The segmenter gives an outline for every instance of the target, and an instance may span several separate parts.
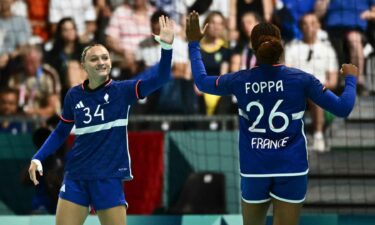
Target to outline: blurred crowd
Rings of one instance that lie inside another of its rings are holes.
[[[206,35],[201,41],[202,56],[208,75],[218,75],[254,67],[257,63],[251,47],[250,38],[253,26],[262,21],[273,22],[281,29],[285,47],[284,63],[314,74],[328,89],[339,92],[343,85],[338,70],[340,65],[345,62],[351,62],[359,67],[358,94],[363,95],[372,94],[366,86],[366,59],[372,56],[375,43],[375,0],[129,0],[0,0],[0,118],[18,114],[30,117],[48,118],[60,113],[65,94],[70,87],[80,84],[87,78],[80,64],[81,51],[87,45],[94,42],[103,44],[109,48],[113,64],[111,76],[114,80],[132,79],[135,75],[158,62],[160,55],[160,47],[151,35],[159,32],[158,16],[167,15],[175,21],[176,37],[174,43],[172,74],[173,80],[155,94],[138,102],[132,109],[132,114],[215,115],[228,114],[237,115],[236,100],[233,96],[220,97],[201,93],[194,85],[191,74],[188,50],[184,29],[187,14],[194,10],[200,14],[202,24],[209,24]],[[309,106],[314,126],[314,134],[318,140],[324,127],[324,111],[309,101]],[[18,124],[2,120],[0,128],[2,132],[18,133]]]

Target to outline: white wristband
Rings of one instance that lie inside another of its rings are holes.
[[[168,50],[172,49],[172,45],[170,44],[164,43],[166,42],[161,41],[160,36],[156,35],[154,35],[154,39],[160,44],[163,49]]]
[[[41,161],[37,159],[34,159],[30,161],[33,162],[37,165],[37,169],[39,172],[43,172],[43,169]]]

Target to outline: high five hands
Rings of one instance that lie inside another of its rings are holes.
[[[160,16],[159,18],[160,32],[160,39],[161,41],[171,45],[173,43],[174,35],[173,24],[171,20],[169,20],[169,18],[164,16]]]
[[[201,39],[205,34],[208,24],[205,24],[205,25],[202,31],[200,28],[199,21],[199,14],[196,12],[194,11],[190,13],[186,20],[186,35],[187,39],[189,42],[194,41],[200,41]]]

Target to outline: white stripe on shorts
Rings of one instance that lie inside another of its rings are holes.
[[[271,200],[271,198],[266,199],[262,200],[247,200],[242,197],[242,200],[247,203],[253,203],[254,204],[267,202]]]
[[[306,195],[303,199],[299,200],[291,200],[279,197],[274,194],[270,192],[270,194],[269,192],[270,196],[276,199],[284,202],[293,203],[300,203],[304,201],[306,197]]]

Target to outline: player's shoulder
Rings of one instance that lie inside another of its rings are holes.
[[[225,74],[227,75],[220,76],[220,79],[224,79],[223,78],[227,80],[227,82],[241,81],[241,79],[245,76],[240,76],[244,74],[246,70],[241,70],[236,72]]]
[[[67,95],[70,95],[79,93],[84,91],[83,82],[81,83],[76,85],[72,87],[67,91]]]
[[[125,90],[134,90],[141,80],[136,78],[132,79],[122,80],[113,80],[110,86],[108,86],[108,88],[113,90],[120,91],[120,92]]]
[[[290,75],[294,75],[296,77],[305,77],[312,76],[312,75],[300,69],[292,67],[286,66],[285,67],[283,72]]]
[[[124,85],[128,85],[131,84],[136,83],[141,80],[137,79],[129,79],[127,80],[113,80],[111,84],[112,87],[120,87]]]
[[[286,75],[287,79],[296,79],[303,83],[304,84],[308,84],[316,80],[315,76],[300,69],[299,69],[292,67],[285,67],[284,72],[287,76]]]

